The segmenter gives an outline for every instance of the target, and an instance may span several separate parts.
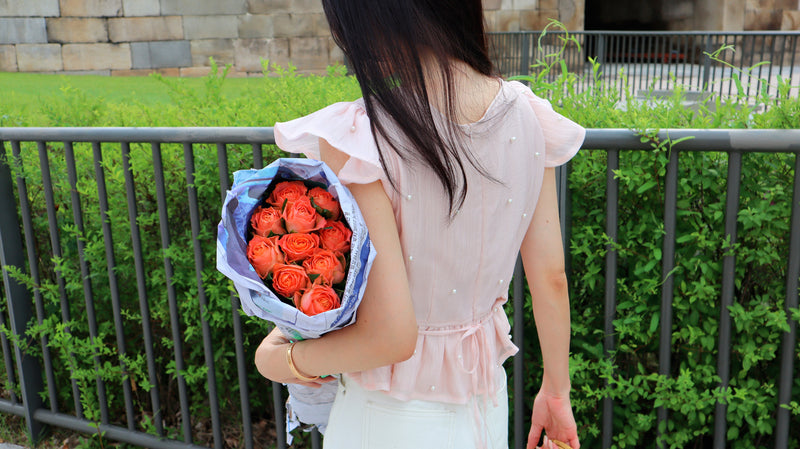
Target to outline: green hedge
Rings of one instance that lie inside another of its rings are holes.
[[[575,75],[562,74],[552,83],[544,75],[561,69],[556,56],[538,64],[529,80],[535,93],[550,99],[561,112],[589,128],[619,127],[637,130],[654,145],[651,151],[622,152],[620,160],[620,224],[617,242],[609,242],[605,233],[605,151],[583,151],[570,165],[571,208],[570,271],[573,328],[572,357],[573,400],[583,447],[599,447],[602,398],[615,398],[615,447],[652,447],[658,434],[656,408],[663,405],[670,410],[670,427],[661,431],[670,447],[706,447],[712,438],[714,402],[723,398],[728,404],[728,445],[735,448],[771,446],[775,420],[778,371],[776,359],[782,334],[788,327],[784,306],[793,156],[776,154],[744,155],[738,241],[733,249],[725,242],[723,221],[728,156],[720,153],[681,153],[678,192],[678,238],[676,252],[672,377],[657,375],[665,167],[672,142],[655,142],[653,128],[800,128],[800,102],[796,97],[760,98],[755,106],[743,98],[711,98],[691,109],[682,105],[680,89],[673,99],[640,101],[620,98],[618,86],[602,86],[577,94]],[[104,298],[110,297],[91,146],[75,144],[85,231],[79,235],[72,216],[63,145],[54,142],[48,146],[64,257],[52,263],[41,179],[35,145],[24,145],[21,166],[29,188],[43,283],[30,288],[42,294],[50,317],[30,333],[48,336],[56,362],[60,408],[70,410],[69,373],[80,383],[85,410],[97,413],[94,379],[98,371],[110,381],[113,417],[122,416],[121,377],[111,310]],[[312,112],[328,104],[359,97],[357,82],[333,67],[329,76],[300,76],[290,69],[270,69],[249,94],[232,97],[223,94],[224,76],[208,76],[201,90],[180,79],[158,78],[170,93],[170,104],[114,103],[67,85],[57,97],[24,114],[6,108],[1,126],[267,126]],[[149,383],[144,359],[136,281],[119,145],[109,144],[102,147],[112,230],[128,352],[126,366],[138,400],[137,421],[143,429],[154,428],[148,405],[148,388],[160,388],[166,424],[174,436],[180,433],[171,332],[149,145],[131,145],[131,165],[136,184],[155,349],[162,374],[155,387]],[[176,271],[172,281],[179,303],[192,414],[196,419],[195,437],[201,442],[208,437],[206,380],[190,224],[186,194],[182,147],[163,145],[167,195],[171,243],[168,253]],[[226,444],[239,447],[238,387],[231,326],[230,284],[215,270],[215,232],[220,204],[216,150],[199,144],[195,151],[205,269],[202,276],[209,304],[206,316],[212,331],[219,397],[226,412]],[[731,310],[734,326],[730,389],[719,392],[716,365],[722,256],[733,250],[737,257],[736,303]],[[603,358],[604,259],[608,242],[618,250],[618,306],[614,332],[618,347],[611,360]],[[101,337],[94,342],[88,337],[81,271],[77,259],[77,238],[85,242]],[[526,397],[537,391],[541,370],[534,326],[526,326]],[[270,421],[269,390],[253,369],[250,374],[251,405],[256,423]],[[245,318],[247,362],[267,328],[263,322]],[[70,334],[63,332],[56,270],[63,275],[71,312]],[[253,166],[249,146],[229,147],[230,170]],[[791,447],[800,442],[800,405],[792,403]],[[257,427],[259,445],[271,437],[265,425]],[[265,149],[266,161],[282,155],[275,147]],[[800,380],[795,383],[792,398],[800,397]],[[795,377],[800,379],[800,361],[795,360]],[[526,323],[533,322],[528,301]]]

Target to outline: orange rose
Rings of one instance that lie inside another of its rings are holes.
[[[324,189],[319,187],[316,187],[311,189],[308,193],[312,203],[314,205],[318,212],[325,216],[325,218],[335,220],[339,218],[340,212],[339,202],[329,192]]]
[[[274,207],[269,207],[265,208],[259,208],[251,215],[251,224],[256,234],[260,235],[264,237],[268,237],[272,234],[277,235],[282,235],[286,233],[282,223],[282,219],[280,211]]]
[[[255,234],[248,244],[247,253],[248,260],[262,279],[266,278],[275,264],[284,262],[284,256],[278,245],[278,236],[268,238]]]
[[[345,252],[350,250],[350,244],[352,233],[350,230],[345,227],[343,223],[339,221],[327,220],[324,227],[318,231],[322,248],[334,251]]]
[[[329,250],[321,249],[317,249],[309,258],[303,261],[303,266],[310,277],[314,275],[319,275],[327,285],[337,284],[345,278],[345,274],[344,267],[346,262],[343,255]]]
[[[315,284],[301,295],[297,293],[294,298],[295,306],[302,312],[309,316],[311,316],[340,307],[341,303],[340,298],[330,286]]]
[[[302,267],[295,265],[287,265],[279,263],[273,267],[273,280],[272,287],[278,293],[286,297],[291,298],[297,293],[299,294],[309,286],[310,280]]]
[[[287,262],[294,262],[302,260],[312,255],[315,250],[319,248],[319,237],[315,234],[297,233],[287,234],[281,237],[279,243],[280,247],[285,253]]]
[[[305,185],[302,181],[285,181],[277,184],[267,202],[272,205],[282,209],[285,202],[287,207],[299,198],[306,197],[307,189]]]
[[[307,196],[304,196],[287,205],[283,212],[283,218],[285,222],[286,230],[291,233],[299,232],[301,233],[314,231],[322,227],[325,222],[325,218],[318,214]]]

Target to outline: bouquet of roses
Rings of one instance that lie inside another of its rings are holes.
[[[341,306],[340,294],[333,288],[344,280],[352,233],[341,218],[339,202],[323,187],[306,185],[303,181],[288,181],[275,182],[263,206],[257,206],[253,212],[250,220],[251,236],[247,250],[247,257],[256,272],[278,296],[291,301],[302,312],[310,317]]]
[[[262,169],[237,171],[234,175],[234,182],[224,201],[217,239],[217,268],[233,281],[245,313],[273,322],[289,340],[316,338],[330,331],[341,328],[355,321],[355,313],[363,295],[367,277],[375,255],[363,218],[352,195],[322,161],[282,158]],[[318,390],[290,383],[287,405],[287,430],[295,428],[299,423],[314,424],[323,432],[337,388],[335,383],[326,383]]]

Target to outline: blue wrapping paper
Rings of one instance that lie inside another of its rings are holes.
[[[370,240],[367,228],[357,204],[349,190],[343,186],[330,168],[323,162],[309,159],[280,158],[261,170],[250,169],[235,172],[233,185],[227,193],[222,209],[222,218],[218,226],[217,243],[217,269],[233,281],[245,313],[273,322],[289,340],[297,340],[317,338],[326,333],[352,324],[356,318],[356,311],[364,293],[369,272],[377,252]],[[284,303],[268,288],[247,259],[247,230],[250,217],[265,191],[276,178],[281,179],[299,179],[323,184],[339,203],[346,221],[352,232],[350,258],[340,307],[314,316],[307,316],[292,305]],[[326,383],[320,390],[290,384],[290,397],[287,403],[287,430],[293,429],[299,422],[316,425],[323,432],[336,390],[336,382]]]

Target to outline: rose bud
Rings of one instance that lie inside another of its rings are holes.
[[[287,205],[283,212],[283,218],[285,222],[286,230],[291,233],[299,232],[301,233],[314,231],[322,227],[325,222],[325,218],[318,214],[316,210],[311,204],[310,200],[306,195],[294,201],[291,205]]]
[[[251,215],[251,224],[256,234],[266,237],[270,237],[270,234],[277,235],[282,235],[286,233],[282,223],[281,211],[274,207],[269,207],[265,208],[260,208]]]
[[[352,233],[353,232],[346,228],[342,222],[338,221],[329,220],[325,222],[325,226],[318,231],[322,248],[334,251],[345,252],[350,250],[350,244]]]
[[[295,306],[302,312],[309,316],[311,316],[340,307],[341,303],[339,297],[334,290],[330,286],[315,284],[301,295],[299,293],[294,296]]]
[[[309,287],[310,281],[305,271],[302,267],[295,265],[288,265],[277,263],[273,268],[273,282],[272,287],[278,293],[286,297],[291,298],[297,293],[299,293]]]
[[[312,255],[315,250],[319,248],[319,237],[315,234],[297,233],[286,234],[280,238],[279,243],[280,247],[286,255],[287,262],[294,262],[302,260]]]
[[[248,244],[247,253],[248,260],[262,279],[266,278],[275,264],[284,262],[284,256],[278,245],[278,236],[268,238],[255,234]]]
[[[343,255],[329,250],[321,249],[317,249],[309,258],[303,261],[303,266],[310,277],[317,275],[322,279],[325,284],[330,285],[340,283],[345,277],[344,267],[346,262]]]
[[[267,201],[270,204],[277,207],[282,210],[284,209],[284,202],[287,207],[299,198],[307,196],[307,188],[302,181],[285,181],[277,184]]]
[[[324,189],[319,187],[316,187],[311,189],[308,193],[312,203],[319,213],[323,215],[327,219],[338,220],[340,213],[340,206],[338,201],[329,192]]]

